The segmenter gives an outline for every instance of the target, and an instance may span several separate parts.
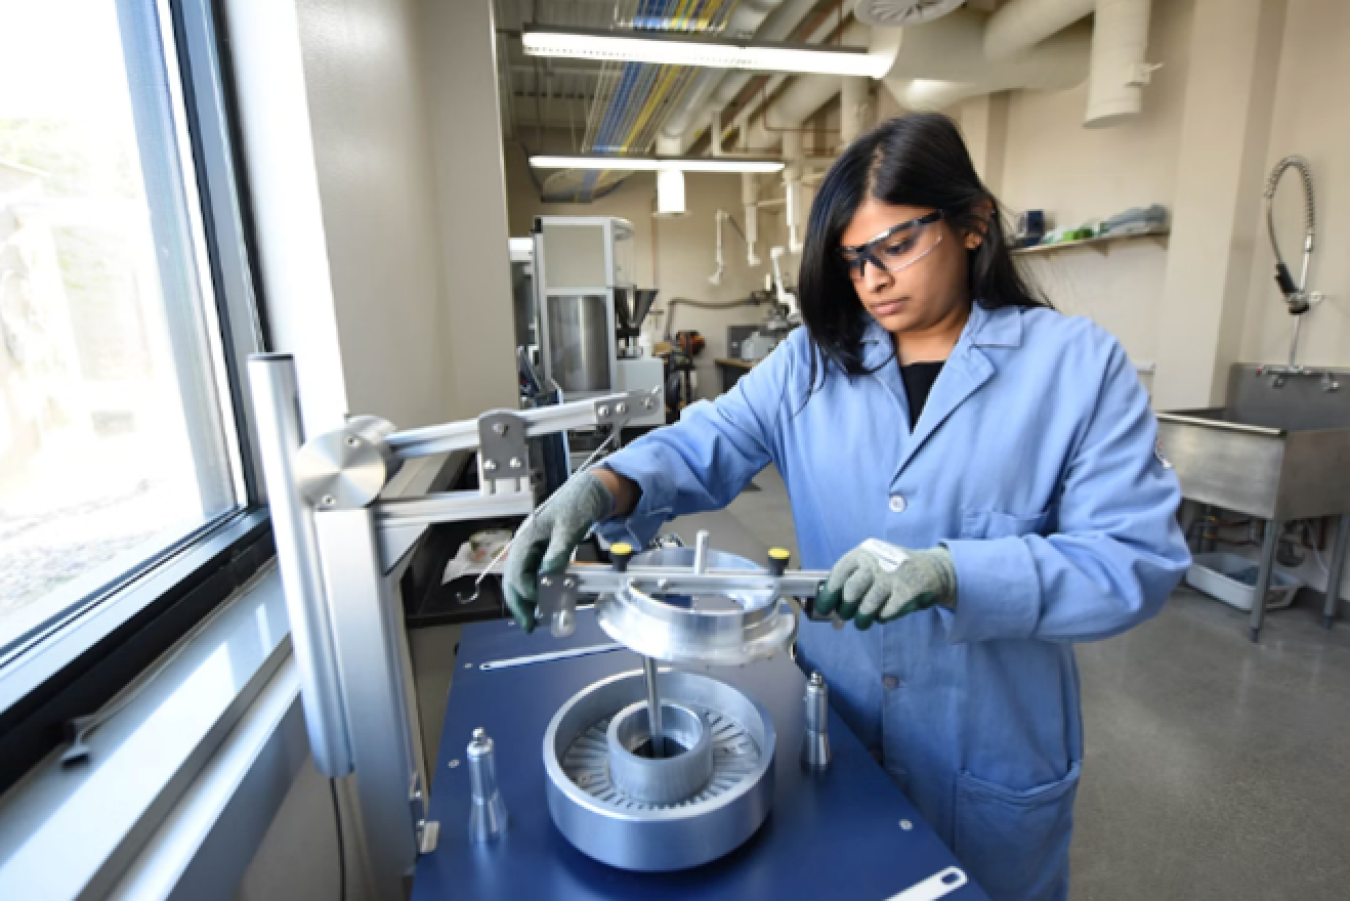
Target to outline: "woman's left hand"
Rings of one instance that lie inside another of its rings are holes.
[[[954,607],[957,591],[955,568],[950,553],[944,548],[921,551],[906,550],[871,538],[841,559],[832,570],[825,587],[816,598],[815,611],[821,614],[836,613],[843,620],[853,620],[858,629],[867,630],[874,621],[886,622],[938,605]]]

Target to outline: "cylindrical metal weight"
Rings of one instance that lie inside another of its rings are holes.
[[[615,785],[630,798],[653,805],[670,805],[693,797],[706,786],[713,774],[711,731],[698,713],[686,706],[667,702],[662,704],[664,753],[659,757],[649,752],[652,737],[646,726],[646,704],[632,704],[614,717],[607,732],[610,774]]]

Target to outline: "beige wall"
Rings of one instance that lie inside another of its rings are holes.
[[[419,26],[413,0],[391,3],[372,0],[297,3],[316,165],[346,388],[351,413],[375,413],[403,427],[433,423],[446,417],[448,389],[442,347],[447,331],[436,252],[437,226],[424,88],[416,45]]]
[[[707,279],[715,270],[715,215],[717,208],[728,210],[744,228],[740,175],[696,173],[686,174],[686,205],[687,217],[658,219],[651,216],[655,205],[655,176],[651,173],[636,173],[607,196],[589,204],[544,204],[531,178],[523,150],[514,142],[505,145],[510,235],[518,237],[528,235],[535,215],[619,216],[635,225],[635,269],[639,287],[656,287],[659,291],[655,309],[664,310],[672,297],[714,302],[741,298],[763,285],[764,276],[769,270],[769,242],[783,244],[781,208],[761,212],[758,252],[764,263],[753,269],[746,264],[745,244],[729,225],[724,228],[724,257],[727,265],[720,286],[712,286]],[[721,387],[713,360],[726,355],[726,326],[733,324],[755,324],[763,319],[763,307],[748,307],[722,311],[702,310],[682,305],[676,310],[676,330],[698,330],[708,344],[696,361],[701,396],[714,397]],[[762,196],[782,192],[769,186],[774,177],[764,176]],[[536,172],[541,181],[548,173]]]
[[[1305,315],[1298,359],[1306,365],[1350,366],[1350,51],[1350,5],[1342,0],[1290,0],[1287,9],[1265,173],[1281,158],[1296,153],[1307,157],[1313,169],[1317,207],[1317,243],[1310,274],[1310,288],[1328,294],[1328,300]],[[1284,362],[1289,350],[1292,323],[1273,280],[1274,257],[1267,239],[1262,209],[1252,259],[1250,291],[1241,346],[1242,359],[1257,362]],[[1276,209],[1282,252],[1297,279],[1301,262],[1301,194],[1295,172],[1287,172],[1281,182]]]
[[[1143,114],[1131,124],[1109,129],[1089,129],[1082,126],[1087,97],[1087,84],[1063,92],[1012,91],[1007,117],[1006,150],[996,190],[1010,215],[1024,209],[1043,209],[1051,213],[1057,226],[1076,225],[1091,219],[1103,219],[1132,207],[1160,203],[1171,209],[1173,205],[1192,9],[1192,0],[1153,3],[1148,59],[1164,63],[1145,92]],[[1105,256],[1093,250],[1072,250],[1022,258],[1029,273],[1062,311],[1091,317],[1117,336],[1136,363],[1154,362],[1159,307],[1162,302],[1167,250],[1152,241],[1113,245]],[[977,97],[962,106],[984,102]]]
[[[232,0],[225,7],[232,34],[246,157],[252,188],[272,348],[295,353],[309,430],[333,429],[346,413],[376,413],[404,428],[474,415],[484,407],[516,404],[504,201],[489,0],[449,4],[415,0],[352,0],[261,3]]]

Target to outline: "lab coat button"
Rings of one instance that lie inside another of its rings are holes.
[[[897,676],[887,674],[883,676],[882,681],[884,687],[888,690],[895,690],[900,686],[900,682]]]
[[[903,513],[907,507],[907,503],[905,499],[902,495],[896,494],[890,497],[889,506],[890,510],[895,513]]]

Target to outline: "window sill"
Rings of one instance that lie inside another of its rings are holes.
[[[284,597],[274,563],[269,565],[222,607],[219,613],[129,704],[86,739],[91,751],[87,762],[65,767],[54,752],[0,800],[0,897],[26,899],[104,897],[142,864],[142,857],[203,776],[222,759],[218,752],[245,731],[245,724],[258,713],[255,703],[264,694],[277,703],[278,680],[288,673],[294,682]]]
[[[281,579],[272,561],[222,605],[216,615],[130,703],[88,737],[88,762],[64,768],[55,751],[0,799],[0,898],[48,899],[103,898],[229,899],[309,751]],[[383,495],[391,498],[439,490],[466,462],[461,455],[411,460]]]

